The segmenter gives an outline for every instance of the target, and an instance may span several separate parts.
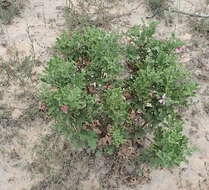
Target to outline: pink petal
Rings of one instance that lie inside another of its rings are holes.
[[[63,111],[65,113],[69,112],[68,111],[68,106],[66,105],[62,106],[61,105],[60,110]]]

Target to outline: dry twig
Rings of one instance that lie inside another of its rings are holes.
[[[148,19],[153,18],[158,14],[163,11],[173,12],[176,13],[192,17],[207,18],[209,18],[209,14],[201,14],[193,13],[189,13],[175,9],[168,8],[165,8],[161,9],[157,9],[153,15],[145,17]]]

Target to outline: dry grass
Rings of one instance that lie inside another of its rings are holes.
[[[14,17],[15,16],[19,14],[21,9],[22,9],[24,4],[23,1],[25,0],[0,0],[0,22],[4,23],[2,24],[7,24],[11,23],[11,22]]]
[[[95,175],[97,179],[97,184],[91,184],[92,189],[96,185],[102,189],[112,189],[120,187],[121,183],[127,186],[134,186],[146,182],[150,181],[149,174],[149,169],[144,165],[134,162],[130,160],[121,160],[116,157],[112,158],[91,154],[84,150],[77,149],[76,150],[70,146],[69,142],[65,140],[62,136],[53,131],[42,137],[40,144],[34,147],[34,153],[37,155],[35,160],[28,166],[28,170],[33,173],[39,174],[41,173],[45,178],[37,184],[33,186],[31,190],[41,190],[39,189],[56,190],[58,189],[63,190],[67,189],[78,190],[85,189],[85,187],[82,187],[82,183],[90,178],[90,173]]]
[[[125,17],[131,15],[132,11],[122,14],[115,14],[111,13],[111,10],[119,4],[121,2],[118,0],[109,1],[103,0],[88,0],[90,1],[77,0],[75,4],[74,2],[76,1],[68,0],[68,5],[65,9],[64,11],[64,15],[66,23],[67,28],[71,31],[78,28],[89,25],[107,29],[107,30],[111,29],[111,25],[114,24],[119,23],[120,18]]]
[[[190,18],[189,20],[189,24],[191,28],[192,28],[194,32],[198,34],[199,32],[199,34],[208,38],[209,36],[209,18]]]
[[[163,8],[165,5],[167,1],[168,0],[147,0],[147,3],[154,12],[156,9]]]

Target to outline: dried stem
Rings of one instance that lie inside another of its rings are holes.
[[[207,18],[209,18],[209,14],[204,14],[190,13],[182,11],[175,9],[168,8],[165,8],[161,9],[157,9],[153,15],[145,17],[148,19],[153,18],[158,14],[163,11],[173,12],[176,13],[192,17]]]

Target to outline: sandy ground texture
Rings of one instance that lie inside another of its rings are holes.
[[[0,190],[56,190],[60,189],[77,190],[98,190],[105,189],[132,190],[209,190],[209,184],[209,64],[209,35],[202,35],[195,31],[188,18],[172,13],[160,18],[156,17],[149,20],[159,20],[157,36],[163,38],[173,32],[185,43],[185,49],[181,56],[180,61],[184,63],[192,73],[194,79],[198,84],[197,96],[192,99],[192,105],[187,109],[183,111],[183,116],[185,123],[185,133],[189,138],[190,145],[197,149],[188,159],[188,163],[184,163],[178,168],[147,171],[141,179],[130,179],[120,173],[116,163],[104,159],[100,157],[94,158],[90,155],[79,150],[73,150],[62,137],[54,132],[50,127],[50,121],[39,113],[37,113],[38,107],[38,102],[34,95],[37,85],[37,75],[41,70],[41,64],[50,57],[50,52],[49,48],[53,45],[57,37],[65,27],[65,20],[63,16],[63,11],[67,4],[67,0],[30,0],[25,3],[25,7],[21,14],[13,20],[11,24],[7,25],[1,25],[0,32],[0,55],[7,65],[5,66],[12,76],[7,76],[1,72],[0,99],[0,141],[1,145],[0,152]],[[144,22],[149,22],[144,18],[153,14],[147,7],[144,0],[122,0],[110,10],[112,14],[125,14],[126,16],[120,18],[117,22],[111,26],[114,30],[123,29],[130,26]],[[169,2],[171,6],[187,12],[200,12],[205,13],[209,12],[209,7],[204,0],[173,0]],[[124,167],[131,172],[134,170],[131,164],[127,163]],[[112,172],[113,167],[117,172]],[[29,69],[27,69],[29,63],[31,64]],[[27,76],[25,70],[29,73]]]

